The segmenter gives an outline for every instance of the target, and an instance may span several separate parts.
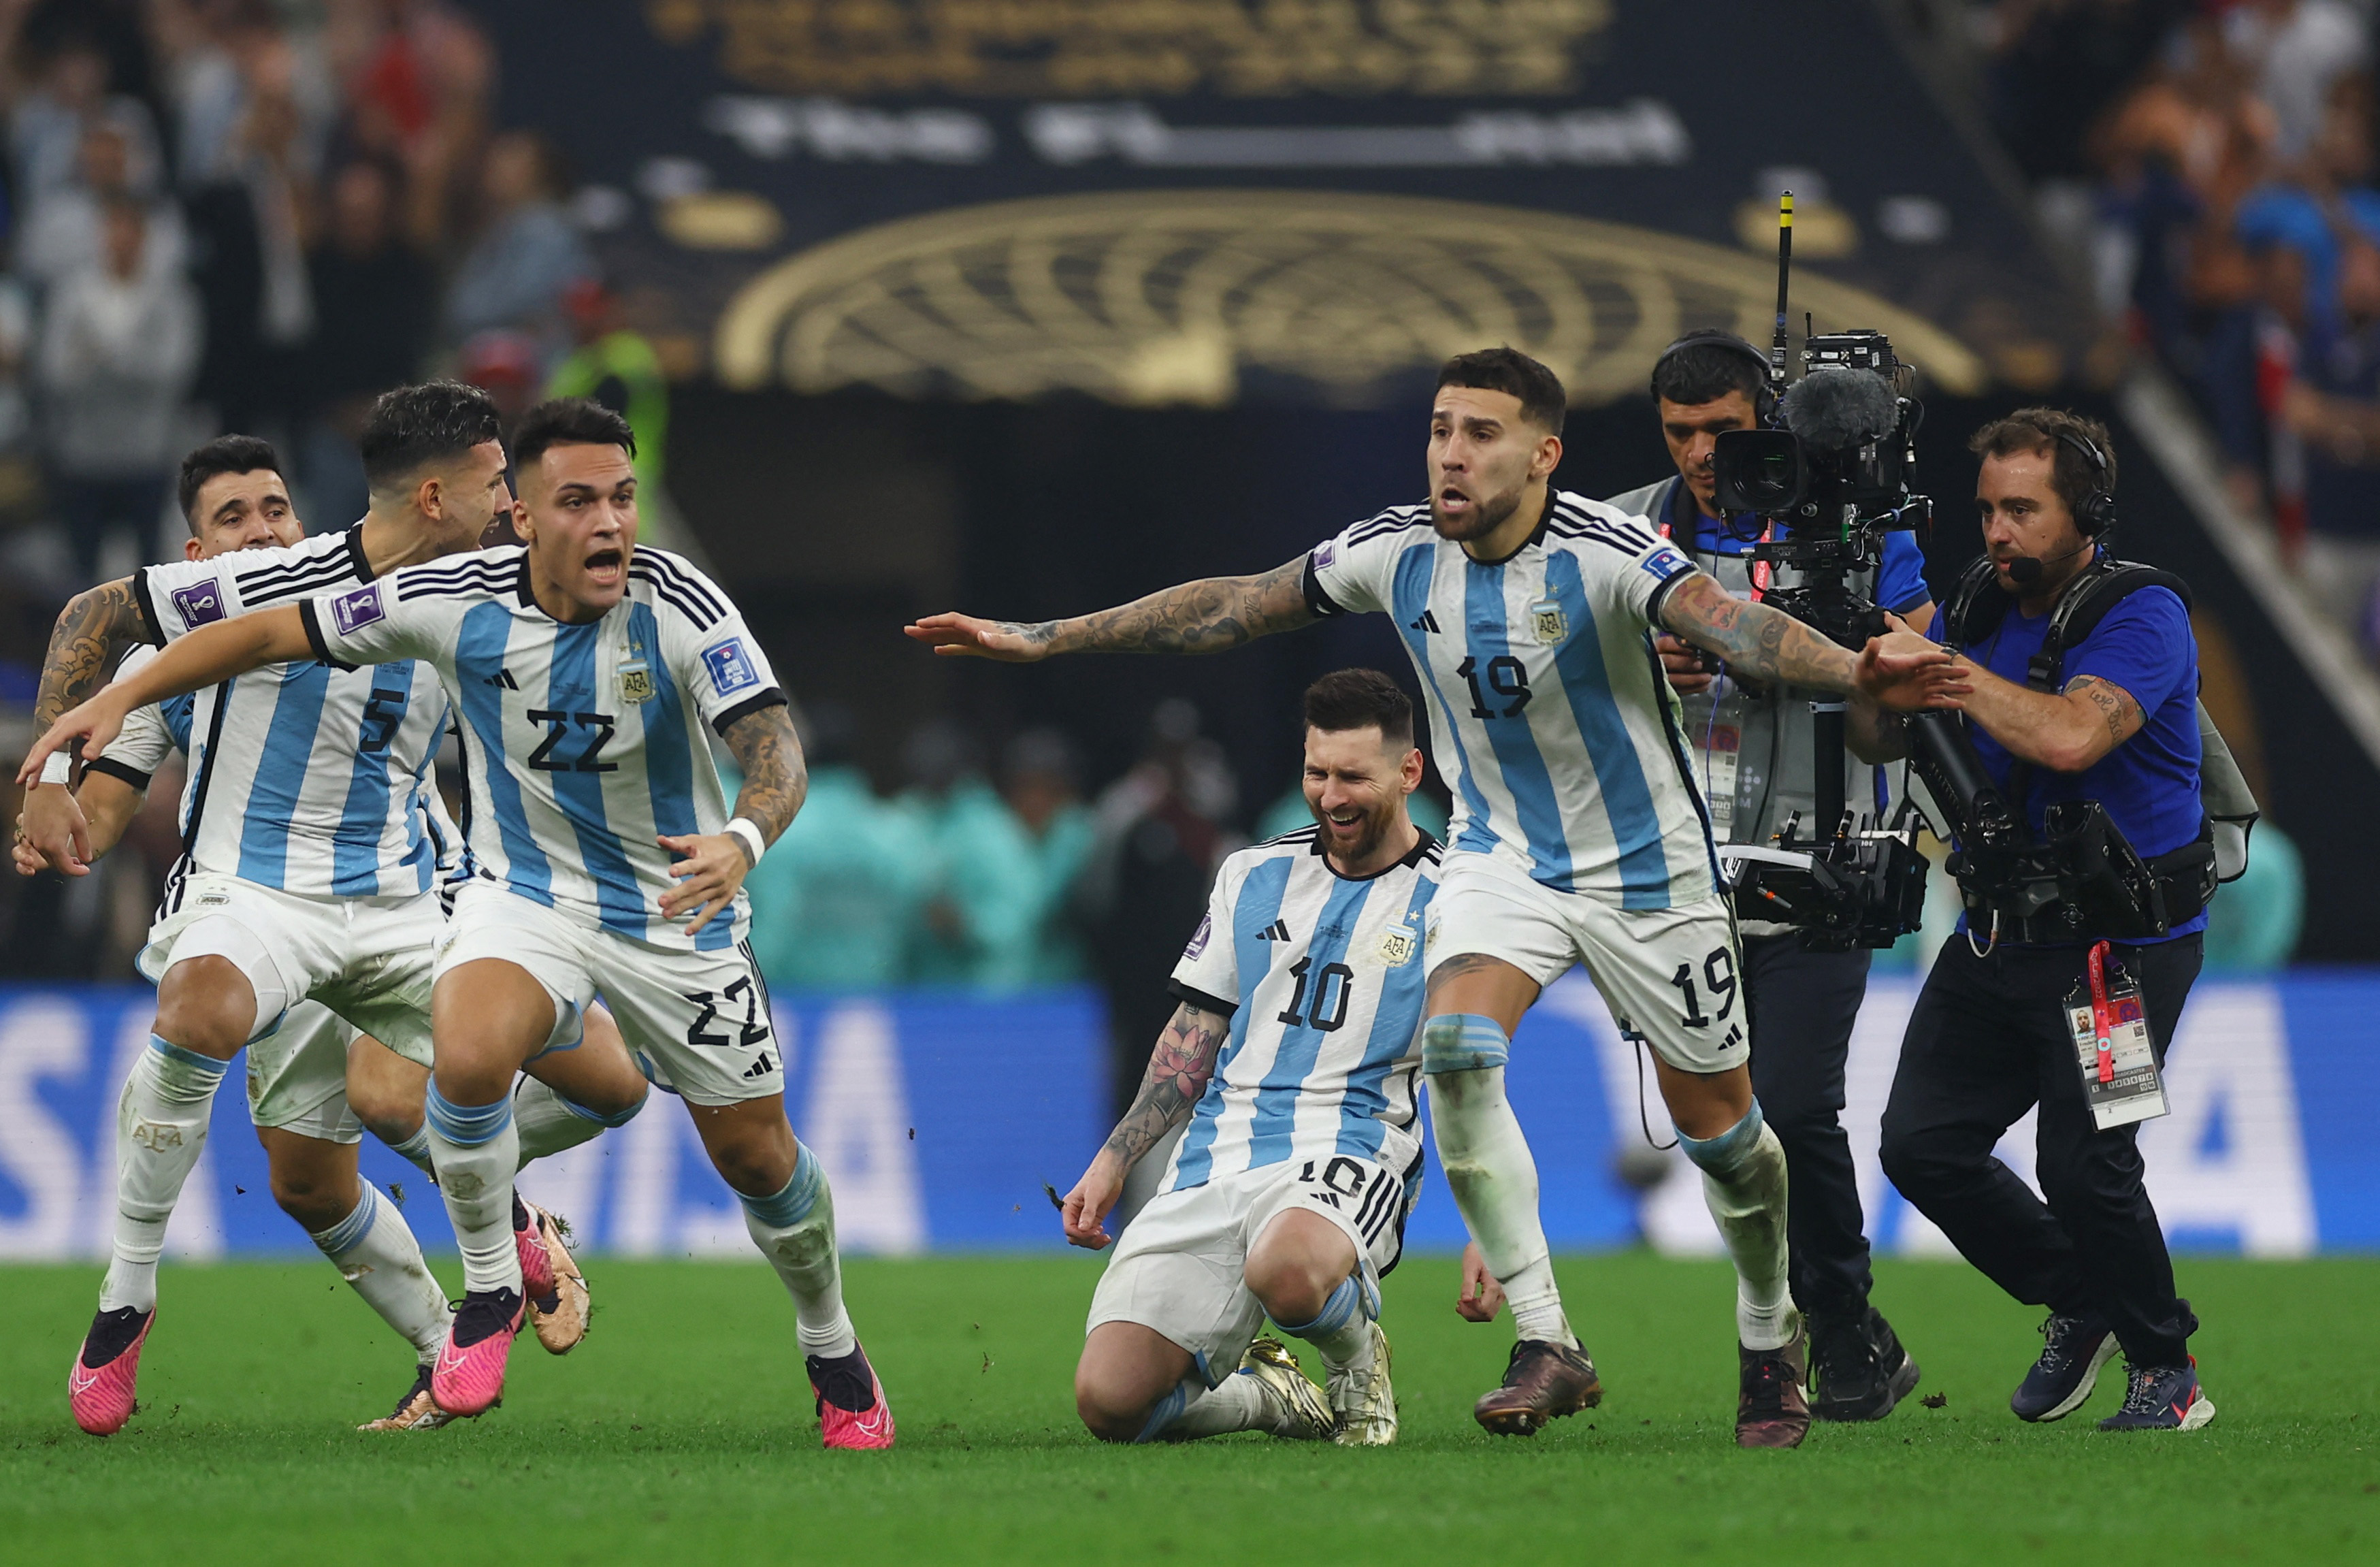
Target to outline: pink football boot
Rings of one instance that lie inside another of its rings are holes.
[[[455,1317],[432,1371],[431,1391],[434,1403],[453,1415],[477,1416],[494,1405],[501,1398],[509,1350],[524,1320],[525,1302],[511,1290],[468,1294]]]
[[[823,1447],[828,1449],[858,1450],[889,1449],[894,1445],[895,1424],[883,1390],[862,1349],[856,1343],[852,1354],[832,1361],[809,1355],[805,1364],[816,1398]]]
[[[69,1401],[73,1416],[79,1428],[94,1436],[113,1435],[127,1423],[136,1409],[136,1383],[141,1350],[154,1322],[154,1310],[144,1313],[129,1306],[98,1313],[69,1373]]]
[[[553,1267],[545,1245],[539,1211],[524,1202],[516,1191],[511,1205],[514,1237],[523,1278],[523,1295],[531,1302],[542,1300],[555,1293],[556,1283]]]

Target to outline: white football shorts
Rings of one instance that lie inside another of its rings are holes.
[[[1443,856],[1440,886],[1425,917],[1426,961],[1431,970],[1455,955],[1482,954],[1512,964],[1543,988],[1583,963],[1624,1035],[1642,1038],[1670,1066],[1694,1074],[1716,1074],[1743,1065],[1749,1059],[1749,1011],[1742,997],[1740,952],[1733,913],[1724,896],[1714,895],[1676,908],[1625,910],[1589,895],[1555,891],[1487,853],[1450,851]]]
[[[565,1048],[578,1038],[584,1010],[600,996],[612,1013],[642,1072],[654,1086],[699,1105],[727,1105],[783,1092],[783,1053],[774,1034],[766,986],[746,944],[708,952],[654,946],[601,929],[568,913],[536,903],[494,881],[473,881],[457,892],[445,945],[437,961],[439,977],[473,960],[500,959],[524,968],[543,986],[555,1004],[557,1024],[548,1048]]]
[[[1159,1194],[1141,1209],[1125,1230],[1095,1292],[1086,1331],[1113,1320],[1145,1325],[1191,1354],[1200,1376],[1211,1389],[1237,1369],[1247,1347],[1263,1327],[1266,1310],[1244,1280],[1249,1249],[1275,1216],[1294,1208],[1315,1212],[1337,1225],[1352,1241],[1367,1287],[1376,1299],[1379,1280],[1400,1258],[1407,1195],[1401,1176],[1368,1160],[1344,1155],[1312,1160],[1288,1160],[1212,1179],[1197,1187]]]
[[[235,877],[196,872],[182,882],[177,907],[152,928],[138,966],[144,976],[157,981],[176,964],[204,956],[221,956],[237,967],[254,990],[258,1007],[251,1045],[275,1032],[301,1002],[311,1000],[420,1066],[431,1065],[430,1000],[435,954],[445,925],[437,892],[394,897],[317,898],[281,892]]]

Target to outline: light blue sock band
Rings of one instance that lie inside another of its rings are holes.
[[[428,1085],[425,1106],[427,1126],[454,1145],[464,1147],[479,1147],[496,1138],[512,1121],[513,1108],[509,1094],[486,1106],[459,1106],[446,1099],[438,1090],[433,1080]]]
[[[171,1080],[211,1092],[225,1073],[229,1063],[170,1043],[152,1033],[148,1047],[158,1055],[164,1066],[182,1070]]]
[[[1362,1297],[1354,1277],[1351,1275],[1329,1296],[1313,1320],[1303,1324],[1279,1323],[1283,1331],[1305,1339],[1334,1333],[1346,1327],[1362,1309]]]
[[[430,1150],[429,1130],[426,1119],[425,1124],[407,1138],[390,1145],[394,1151],[418,1164],[429,1159]]]
[[[1677,1140],[1687,1158],[1706,1172],[1723,1179],[1734,1172],[1755,1146],[1765,1123],[1761,1109],[1755,1098],[1744,1116],[1733,1127],[1708,1139],[1694,1139],[1679,1131]]]
[[[1452,1014],[1430,1017],[1422,1030],[1422,1064],[1425,1075],[1487,1069],[1506,1065],[1510,1055],[1510,1039],[1496,1020],[1480,1014]]]
[[[765,1198],[739,1195],[739,1199],[755,1219],[772,1228],[786,1229],[800,1223],[813,1209],[824,1180],[822,1169],[806,1143],[799,1147],[795,1172],[783,1190]]]
[[[375,1187],[366,1181],[358,1205],[348,1216],[328,1231],[313,1234],[311,1238],[325,1256],[334,1260],[361,1243],[371,1229],[378,1215],[381,1199]]]
[[[1181,1415],[1194,1393],[1204,1389],[1195,1389],[1191,1380],[1185,1379],[1158,1402],[1140,1433],[1134,1439],[1134,1445],[1147,1444],[1159,1439],[1165,1428]]]
[[[555,1097],[564,1107],[573,1114],[587,1121],[613,1129],[625,1125],[640,1112],[647,1101],[641,1098],[626,1109],[613,1114],[605,1114],[580,1104],[556,1092]]]

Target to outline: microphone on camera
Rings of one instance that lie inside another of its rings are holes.
[[[2058,554],[2046,557],[2019,556],[2007,563],[2006,568],[2011,580],[2020,587],[2027,587],[2038,581],[2044,575],[2046,565],[2070,558],[2095,547],[2093,541],[2086,540],[2082,545]]]
[[[1870,370],[1828,365],[1810,370],[1786,392],[1781,406],[1786,429],[1806,444],[1819,451],[1840,452],[1862,446],[1891,434],[1900,417],[1900,398],[1890,382]]]

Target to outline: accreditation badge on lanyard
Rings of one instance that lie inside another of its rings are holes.
[[[2083,1089],[2097,1129],[2103,1131],[2167,1115],[2170,1109],[2155,1060],[2138,984],[2108,957],[2110,944],[2103,940],[2090,947],[2085,974],[2066,1002]]]
[[[1731,722],[1726,699],[1733,684],[1731,677],[1721,674],[1712,688],[1713,716],[1705,735],[1692,737],[1704,759],[1703,784],[1706,795],[1714,835],[1723,843],[1731,836],[1736,809],[1742,730],[1741,723]],[[1761,602],[1773,579],[1771,562],[1754,561],[1751,567],[1750,601]],[[1656,525],[1663,539],[1671,538],[1671,527],[1666,519]],[[1764,530],[1763,541],[1773,538],[1773,524]]]

